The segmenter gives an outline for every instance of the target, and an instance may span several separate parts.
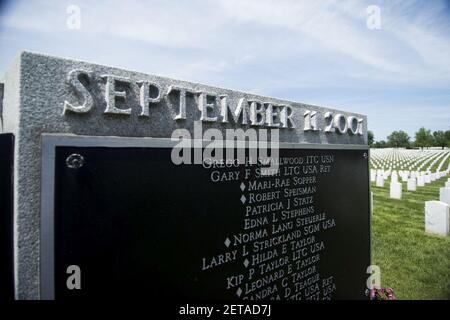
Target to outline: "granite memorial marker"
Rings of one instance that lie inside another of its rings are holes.
[[[13,208],[12,204],[13,188],[13,136],[10,134],[0,134],[0,205],[1,209],[0,226],[0,253],[1,257],[0,270],[1,283],[0,288],[0,301],[11,300],[14,296],[13,269]]]
[[[68,59],[24,52],[12,63],[3,80],[2,139],[13,144],[5,156],[11,163],[2,162],[2,177],[14,177],[13,183],[2,185],[2,201],[13,204],[2,215],[2,228],[14,233],[14,241],[3,239],[2,244],[11,249],[7,261],[13,268],[2,271],[2,277],[14,282],[16,299],[68,299],[110,297],[169,299],[235,299],[250,300],[273,299],[289,300],[312,299],[366,299],[367,268],[370,264],[370,197],[366,116],[309,105]],[[268,163],[253,151],[267,145],[275,147]],[[223,141],[233,141],[232,154],[243,151],[245,161],[235,161],[228,154]],[[223,162],[217,161],[221,153],[228,155]],[[268,164],[277,169],[267,173]],[[214,152],[208,149],[214,143]]]

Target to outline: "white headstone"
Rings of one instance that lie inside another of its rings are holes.
[[[384,180],[383,175],[378,175],[376,179],[376,186],[379,187],[384,187]]]
[[[396,172],[394,171],[391,176],[391,183],[396,182],[398,182],[398,176]]]
[[[450,177],[446,183],[445,182],[445,187],[448,188],[450,188]]]
[[[402,197],[402,184],[398,182],[391,182],[390,187],[390,198],[397,199],[401,199]]]
[[[424,176],[424,180],[426,184],[431,183],[431,175],[427,174]]]
[[[402,176],[402,181],[404,182],[408,181],[408,179],[409,175],[405,173],[403,173]]]
[[[417,185],[418,187],[422,187],[426,185],[425,184],[424,176],[420,175],[419,177],[418,175],[417,181]]]
[[[440,188],[440,201],[445,203],[449,205],[450,205],[450,188],[442,187],[444,188]]]
[[[370,205],[371,210],[371,214],[373,214],[373,208],[374,210],[373,205],[373,192],[371,192]]]
[[[372,169],[370,172],[371,175],[370,180],[371,178],[371,182],[375,182],[376,180],[376,171]]]
[[[429,233],[439,234],[445,236],[449,235],[450,223],[449,205],[440,201],[425,201],[425,231]]]
[[[416,191],[417,187],[416,180],[415,178],[410,178],[409,180],[408,178],[407,185],[407,190],[410,191]]]

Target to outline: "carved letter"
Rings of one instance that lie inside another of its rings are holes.
[[[211,122],[217,121],[217,117],[209,117],[208,115],[208,111],[210,110],[214,111],[214,104],[210,104],[207,102],[207,98],[210,97],[214,97],[215,100],[217,96],[217,95],[213,93],[210,93],[200,92],[199,97],[198,108],[201,112],[201,113],[200,121]]]
[[[69,72],[67,78],[68,82],[71,86],[84,100],[82,105],[76,106],[71,104],[67,101],[64,102],[63,114],[66,114],[67,111],[78,113],[86,113],[90,111],[94,103],[91,95],[87,89],[84,86],[79,79],[80,75],[86,76],[90,81],[91,76],[89,72],[84,70],[76,69]]]
[[[182,120],[186,119],[186,93],[190,91],[188,91],[184,88],[176,86],[170,86],[168,90],[167,95],[168,95],[175,91],[175,92],[179,92],[179,112],[174,118],[174,120]]]
[[[131,115],[131,108],[125,109],[120,109],[115,106],[116,100],[117,97],[126,100],[126,91],[116,91],[115,86],[117,81],[129,84],[130,80],[129,78],[119,77],[111,75],[103,75],[102,78],[106,79],[105,94],[106,108],[104,113],[111,114],[118,114]]]
[[[222,121],[224,123],[228,122],[228,96],[226,95],[219,95],[220,104]]]
[[[337,133],[342,134],[346,133],[347,129],[347,122],[345,116],[342,114],[336,114],[333,120],[333,127],[338,130],[336,130]]]
[[[291,124],[291,128],[295,128],[296,127],[294,123],[291,118],[293,115],[293,110],[291,106],[287,105],[285,105],[282,110],[281,113],[281,119],[282,127],[285,128],[289,128],[289,123]]]
[[[139,81],[138,83],[140,86],[140,101],[141,111],[140,116],[144,116],[148,117],[149,115],[149,104],[152,103],[156,103],[160,102],[161,98],[161,90],[159,86],[155,83],[150,82],[146,81]],[[156,88],[158,92],[157,96],[155,98],[151,98],[150,96],[150,92],[149,91],[151,86]]]
[[[238,105],[234,111],[233,113],[229,107],[227,101],[227,96],[223,95],[221,97],[221,108],[222,122],[224,123],[228,123],[228,110],[231,112],[235,123],[238,123],[239,119],[242,113],[242,124],[247,124],[248,121],[247,116],[248,101],[244,98],[241,98],[238,103]]]
[[[319,131],[319,129],[317,127],[317,121],[316,117],[317,113],[316,111],[312,111],[306,110],[304,114],[304,131]]]
[[[349,116],[347,120],[348,132],[353,135],[357,134],[358,130],[358,120],[356,117],[352,116]]]
[[[363,119],[358,119],[358,127],[357,134],[359,135],[363,135]]]
[[[249,101],[250,103],[250,115],[251,125],[256,126],[263,126],[265,122],[265,112],[264,108],[263,103],[259,102],[260,101],[252,100],[254,101]],[[260,120],[258,122],[258,115],[260,116]]]
[[[333,113],[330,112],[326,112],[324,115],[325,120],[326,124],[325,130],[324,131],[325,133],[329,133],[333,132]]]
[[[280,122],[274,123],[274,119],[277,118],[279,119],[279,112],[275,111],[274,110],[275,107],[278,111],[278,106],[273,106],[273,104],[271,103],[267,103],[266,112],[266,122],[269,127],[278,127],[280,126]]]

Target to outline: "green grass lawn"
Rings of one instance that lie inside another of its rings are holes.
[[[372,220],[372,255],[373,263],[381,268],[381,286],[386,287],[393,287],[398,299],[450,299],[450,237],[443,237],[426,234],[424,230],[424,202],[430,200],[439,200],[439,188],[443,187],[448,177],[444,177],[429,184],[424,187],[420,187],[414,192],[406,191],[406,183],[403,183],[403,195],[401,200],[390,199],[388,178],[383,188],[376,187],[373,182],[372,186],[374,210]]]
[[[444,163],[440,171],[445,171],[448,167],[450,163],[450,157],[448,157],[444,162]],[[434,172],[438,169],[436,168],[440,165],[442,158],[441,160],[434,164],[432,168],[431,169],[432,172]]]

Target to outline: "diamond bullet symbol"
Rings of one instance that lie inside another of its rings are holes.
[[[246,202],[246,198],[243,194],[240,199],[243,204]]]
[[[229,246],[231,242],[228,237],[227,237],[225,241],[224,242],[225,246],[228,247],[229,247]]]
[[[239,298],[240,297],[242,293],[242,289],[240,288],[238,288],[236,292],[236,294]]]
[[[248,267],[249,263],[249,260],[246,258],[243,263],[245,267]]]
[[[245,189],[245,184],[242,182],[240,185],[240,188],[243,192]]]

